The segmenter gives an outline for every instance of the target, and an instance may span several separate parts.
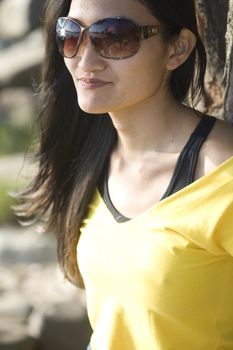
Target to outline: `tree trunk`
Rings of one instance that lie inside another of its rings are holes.
[[[207,67],[205,96],[201,107],[204,112],[215,115],[220,118],[233,122],[233,40],[233,0],[196,0],[199,24],[201,33],[203,38],[207,53],[207,57],[208,63]]]

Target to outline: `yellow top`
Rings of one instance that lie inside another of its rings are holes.
[[[158,203],[132,220],[122,223],[117,223],[103,201],[97,190],[90,205],[88,214],[83,223],[80,240],[77,248],[78,262],[86,288],[88,315],[93,329],[91,344],[92,350],[233,350],[233,157],[216,168],[212,172]]]

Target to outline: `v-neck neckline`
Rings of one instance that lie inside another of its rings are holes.
[[[97,187],[96,189],[97,201],[101,203],[108,214],[111,218],[112,222],[116,225],[124,226],[127,225],[131,225],[135,223],[138,223],[144,220],[151,212],[156,213],[159,208],[169,204],[171,202],[180,197],[182,197],[190,191],[194,191],[195,187],[199,187],[205,183],[213,177],[219,172],[220,172],[232,162],[233,162],[233,156],[232,156],[220,164],[208,173],[181,189],[167,197],[157,202],[142,212],[126,221],[122,222],[116,221],[110,210],[107,206]],[[232,179],[233,177],[233,171],[232,173]]]
[[[206,116],[202,116],[186,142],[178,156],[176,163],[169,182],[163,194],[160,199],[157,203],[161,201],[170,196],[181,188],[185,187],[194,181],[195,165],[202,144],[207,138],[209,133],[212,129],[216,121],[215,117],[204,115]],[[131,220],[134,218],[130,218],[124,215],[116,208],[111,199],[108,186],[108,178],[109,160],[108,160],[105,168],[100,187],[99,192],[103,200],[117,223],[123,223]],[[184,168],[184,164],[187,160],[187,167]]]

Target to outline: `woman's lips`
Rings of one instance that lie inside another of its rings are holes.
[[[83,88],[88,89],[93,89],[102,87],[106,85],[111,84],[109,82],[97,79],[84,78],[80,78],[79,77],[78,82]]]

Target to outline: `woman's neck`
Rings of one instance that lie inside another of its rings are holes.
[[[142,159],[143,155],[153,152],[178,153],[182,147],[186,139],[197,123],[197,116],[193,111],[171,98],[167,103],[160,103],[153,98],[126,110],[109,113],[118,134],[118,141],[115,152],[116,152],[126,161],[133,161],[138,159]]]

